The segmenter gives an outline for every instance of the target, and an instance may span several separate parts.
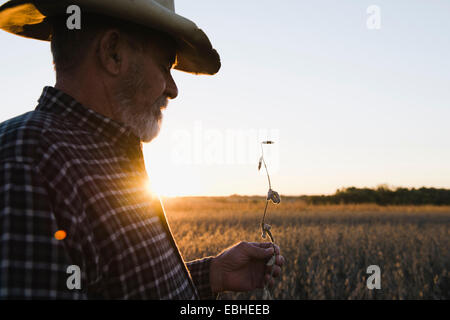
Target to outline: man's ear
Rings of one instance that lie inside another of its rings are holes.
[[[109,29],[101,34],[99,40],[97,52],[97,57],[102,68],[108,73],[113,76],[119,75],[123,64],[122,60],[125,53],[124,48],[124,40],[122,35],[119,30],[115,29]]]

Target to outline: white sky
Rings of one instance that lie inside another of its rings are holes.
[[[418,187],[423,186],[450,187],[450,45],[448,40],[450,27],[450,1],[356,1],[344,0],[292,1],[240,0],[217,1],[205,0],[177,0],[176,12],[193,20],[206,32],[221,55],[222,69],[217,76],[195,76],[174,71],[180,94],[168,107],[160,136],[145,148],[148,171],[154,186],[164,195],[194,194],[199,195],[264,194],[267,188],[265,175],[258,174],[259,141],[268,137],[277,143],[266,149],[273,188],[283,194],[306,194],[331,193],[343,186],[373,186],[384,183],[396,186]],[[54,85],[49,43],[21,38],[0,30],[0,94],[2,98],[0,122],[33,109],[44,85]],[[377,5],[381,10],[381,30],[367,29],[367,7]],[[241,139],[233,140],[235,134],[241,134]]]

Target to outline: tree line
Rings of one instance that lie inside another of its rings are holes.
[[[348,204],[375,203],[381,205],[450,205],[450,189],[426,188],[406,188],[400,187],[393,189],[383,185],[373,189],[369,188],[361,188],[351,187],[339,189],[332,195],[323,195],[307,196],[301,197],[311,204]]]

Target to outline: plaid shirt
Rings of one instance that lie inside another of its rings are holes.
[[[173,239],[160,201],[146,190],[148,179],[143,159],[141,142],[128,128],[85,107],[66,94],[52,87],[45,87],[36,110],[9,120],[0,124],[0,299],[85,299],[89,298],[124,299],[185,299],[212,298],[209,280],[210,257],[185,264]],[[67,268],[71,265],[79,266],[81,273],[81,289],[69,289],[67,283],[72,274]],[[65,230],[67,237],[58,241],[54,236],[57,230]]]

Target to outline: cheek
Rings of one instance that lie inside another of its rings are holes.
[[[146,79],[144,87],[145,91],[144,93],[147,99],[151,100],[152,102],[156,100],[161,97],[161,96],[165,91],[165,78],[161,71],[157,68],[153,66],[148,66],[145,70],[145,79]]]

